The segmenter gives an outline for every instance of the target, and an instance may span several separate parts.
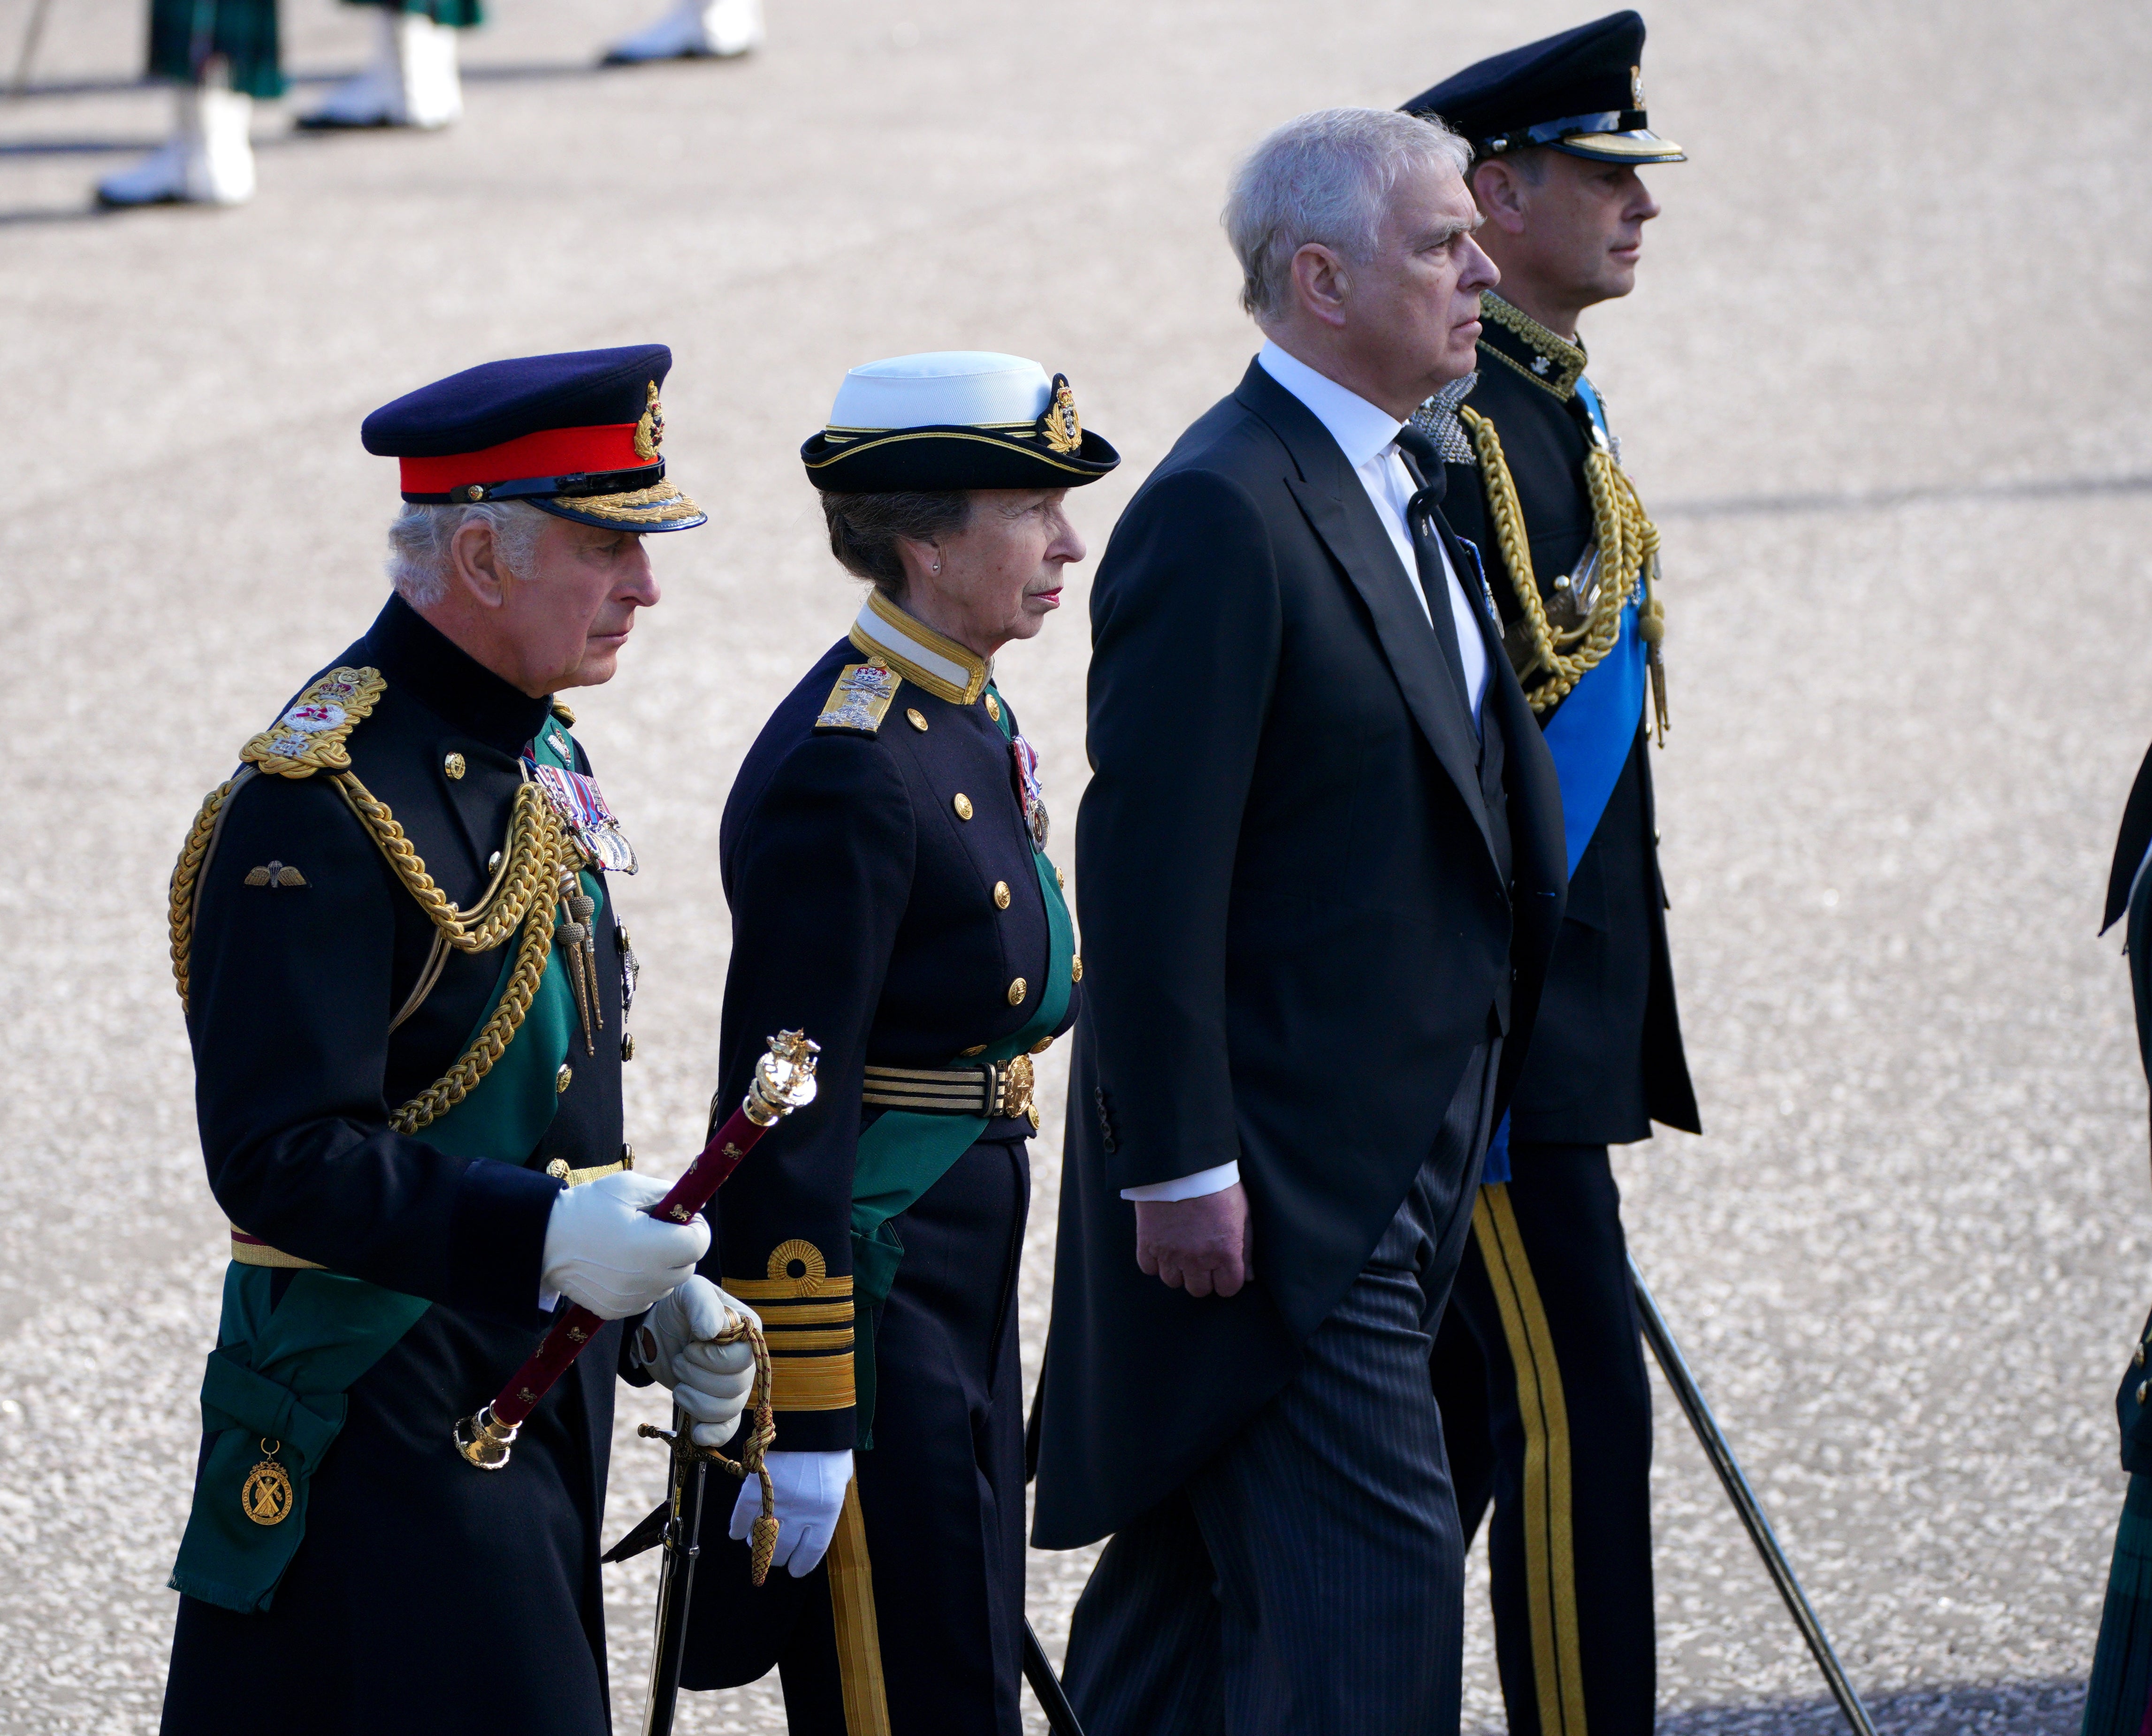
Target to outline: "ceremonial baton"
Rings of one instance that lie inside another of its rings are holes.
[[[812,1102],[815,1094],[815,1068],[820,1046],[793,1030],[771,1038],[740,1108],[729,1116],[650,1215],[685,1225],[704,1206],[764,1134],[787,1114]],[[485,1470],[496,1470],[506,1465],[520,1424],[604,1322],[594,1312],[578,1304],[556,1321],[541,1343],[489,1404],[454,1424],[456,1449],[470,1464]]]
[[[1632,1256],[1629,1262],[1633,1291],[1644,1334],[1658,1364],[1824,1677],[1847,1723],[1858,1736],[1876,1736],[1874,1725],[1845,1673],[1818,1617],[1747,1480],[1724,1434],[1700,1391]]]

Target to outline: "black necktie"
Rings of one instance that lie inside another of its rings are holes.
[[[1450,596],[1450,585],[1439,538],[1431,520],[1446,490],[1446,470],[1432,439],[1408,424],[1398,435],[1396,444],[1416,487],[1404,509],[1426,604],[1437,638],[1468,713],[1472,710]]]

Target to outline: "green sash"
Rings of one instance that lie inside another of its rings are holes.
[[[241,1613],[266,1611],[303,1538],[311,1477],[346,1422],[348,1389],[425,1313],[429,1302],[318,1269],[295,1271],[281,1299],[272,1302],[273,1269],[232,1262],[226,1270],[218,1348],[208,1357],[200,1400],[209,1447],[198,1474],[191,1510],[169,1585],[185,1595]],[[571,990],[556,957],[550,958],[524,1021],[493,1068],[461,1101],[423,1130],[424,1141],[452,1155],[524,1165],[536,1148],[557,1109],[556,1076],[578,1022]],[[515,961],[517,929],[507,938],[501,971],[469,1046],[505,992]],[[533,749],[545,763],[562,764],[541,735]],[[603,889],[585,871],[582,890],[595,899]],[[264,1523],[253,1512],[282,1515]]]
[[[850,1221],[855,1313],[855,1378],[857,1450],[870,1450],[876,1389],[875,1343],[879,1318],[903,1256],[903,1246],[891,1221],[902,1214],[936,1183],[987,1126],[987,1118],[887,1110],[862,1134],[857,1145]],[[1050,925],[1048,975],[1035,1015],[1017,1033],[979,1051],[951,1058],[945,1065],[952,1067],[1007,1060],[1033,1048],[1060,1024],[1070,999],[1075,952],[1073,927],[1053,865],[1043,850],[1034,847],[1034,866]],[[1011,736],[1005,706],[996,720],[1005,737]]]

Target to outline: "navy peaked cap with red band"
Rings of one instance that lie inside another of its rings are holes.
[[[518,500],[560,517],[611,529],[657,532],[693,528],[708,520],[693,501],[665,480],[664,416],[658,393],[672,361],[667,346],[644,345],[508,359],[479,365],[422,388],[373,412],[362,424],[362,442],[368,453],[399,459],[403,499],[414,504],[443,505]]]
[[[1625,10],[1476,63],[1401,105],[1407,113],[1439,117],[1467,140],[1478,160],[1540,145],[1581,157],[1630,165],[1684,160],[1682,148],[1649,130],[1641,64],[1647,28],[1639,13]]]

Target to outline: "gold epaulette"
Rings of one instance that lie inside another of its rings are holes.
[[[375,668],[339,667],[317,678],[285,711],[273,725],[251,739],[240,752],[240,760],[265,774],[294,778],[309,777],[317,770],[347,771],[351,767],[347,738],[369,714],[387,685]]]
[[[755,1308],[762,1319],[771,1360],[773,1408],[779,1411],[824,1411],[849,1409],[855,1403],[854,1373],[855,1308],[851,1277],[828,1274],[826,1258],[812,1242],[793,1238],[778,1245],[768,1256],[764,1278],[723,1277],[722,1288]]]
[[[901,683],[901,678],[881,660],[845,665],[814,728],[855,732],[871,735],[876,733]]]

